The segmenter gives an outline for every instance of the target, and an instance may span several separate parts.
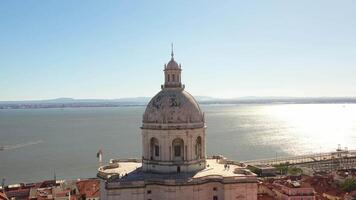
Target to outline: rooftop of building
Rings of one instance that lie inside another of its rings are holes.
[[[342,189],[340,188],[335,185],[333,180],[332,177],[318,176],[314,176],[312,177],[307,177],[303,180],[306,182],[310,184],[314,189],[317,193],[321,194],[325,193],[333,196],[336,195],[340,196],[344,194],[346,194],[340,190]]]
[[[6,194],[1,191],[0,192],[0,200],[8,200],[7,196],[6,195]]]
[[[218,159],[207,159],[207,167],[200,171],[192,173],[179,173],[163,174],[142,172],[141,168],[142,164],[140,160],[128,159],[130,160],[119,160],[108,165],[99,168],[98,177],[106,180],[110,183],[114,183],[121,185],[135,185],[144,184],[148,182],[155,182],[167,184],[193,184],[197,182],[206,181],[210,179],[214,179],[223,181],[246,182],[257,182],[256,175],[251,172],[238,164],[220,162]]]
[[[15,184],[4,187],[6,195],[10,199],[15,198],[19,200],[51,200],[55,199],[60,200],[68,200],[70,195],[70,200],[77,200],[83,197],[92,198],[98,198],[100,195],[100,183],[99,179],[85,179],[83,180],[71,180],[67,181],[63,180],[48,180],[36,183],[23,183]],[[7,200],[1,198],[0,200]],[[82,191],[78,190],[81,189]]]
[[[347,196],[356,198],[356,190],[354,191],[353,191],[347,194]]]
[[[258,194],[257,199],[258,200],[275,200],[275,198],[271,196],[270,196],[267,194]]]
[[[300,181],[284,180],[279,180],[274,182],[275,184],[279,184],[285,186],[289,188],[313,188],[310,183],[306,182],[300,180]]]
[[[340,170],[336,171],[333,173],[331,173],[335,176],[336,175],[343,178],[352,177],[356,177],[356,170],[355,170],[349,169],[351,170]]]
[[[28,188],[19,188],[16,190],[10,190],[5,192],[7,197],[10,199],[14,198],[19,199],[27,199],[27,198],[29,195],[30,189]]]
[[[85,180],[81,180],[76,183],[80,194],[85,196],[87,198],[96,198],[100,197],[100,183],[99,179],[89,179]]]

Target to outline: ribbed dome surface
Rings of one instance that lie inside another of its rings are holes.
[[[168,63],[167,65],[167,69],[179,69],[179,66],[177,62],[172,58]]]
[[[179,124],[196,123],[200,123],[204,124],[204,118],[203,113],[200,108],[197,102],[192,95],[185,91],[181,88],[176,88],[172,89],[163,89],[157,94],[153,97],[147,106],[145,112],[143,116],[143,123],[168,124]]]

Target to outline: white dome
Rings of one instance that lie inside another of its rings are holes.
[[[197,102],[192,95],[191,95],[182,88],[167,88],[162,90],[153,97],[147,106],[145,112],[143,116],[143,128],[148,128],[153,126],[157,129],[157,125],[165,124],[169,126],[171,125],[175,127],[179,126],[185,127],[190,124],[194,124],[196,128],[204,126],[204,116]]]
[[[142,167],[144,171],[158,173],[168,173],[195,172],[204,169],[206,165],[205,138],[205,128],[206,130],[204,115],[197,102],[194,97],[184,90],[184,86],[181,82],[181,67],[174,59],[172,50],[171,59],[165,67],[164,72],[165,81],[161,88],[162,90],[153,97],[148,104],[143,115],[142,134],[143,153],[142,156]]]

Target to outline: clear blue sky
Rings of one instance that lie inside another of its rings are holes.
[[[62,97],[85,98],[112,98],[146,96],[152,96],[160,90],[160,85],[163,81],[163,65],[170,59],[170,43],[174,41],[176,60],[184,66],[182,78],[187,90],[194,95],[202,95],[218,97],[265,96],[356,96],[356,1],[352,0],[337,1],[333,0],[227,1],[127,1],[54,0],[40,1],[9,1],[0,1],[0,100],[14,100],[45,99]]]

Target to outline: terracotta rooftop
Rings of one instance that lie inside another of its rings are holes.
[[[340,197],[343,197],[346,193],[340,190],[336,189],[333,189],[329,190],[325,192],[324,193],[328,195]]]
[[[309,183],[314,189],[316,191],[317,195],[317,199],[321,199],[319,200],[326,199],[322,197],[324,193],[330,195],[339,197],[343,197],[345,194],[345,192],[341,191],[342,190],[333,186],[333,181],[331,177],[327,177],[313,176],[314,177],[309,177],[305,179],[305,182]]]
[[[8,199],[5,193],[1,192],[0,193],[0,200],[8,200]]]
[[[266,194],[259,194],[257,198],[257,200],[274,200],[274,197],[270,196]]]
[[[312,187],[308,182],[300,181],[282,180],[284,181],[276,181],[274,182],[285,186],[291,188],[312,188]]]
[[[14,197],[18,200],[23,199],[27,199],[29,195],[30,189],[28,188],[22,189],[24,188],[19,188],[21,189],[6,191],[7,198],[8,197],[10,199]]]
[[[47,181],[43,181],[43,182],[39,184],[39,188],[44,188],[49,187],[58,186],[58,185],[55,180],[45,180]]]
[[[77,186],[80,194],[83,195],[85,195],[86,198],[96,198],[100,197],[100,181],[97,179],[90,179],[86,180],[82,180],[77,182]]]

